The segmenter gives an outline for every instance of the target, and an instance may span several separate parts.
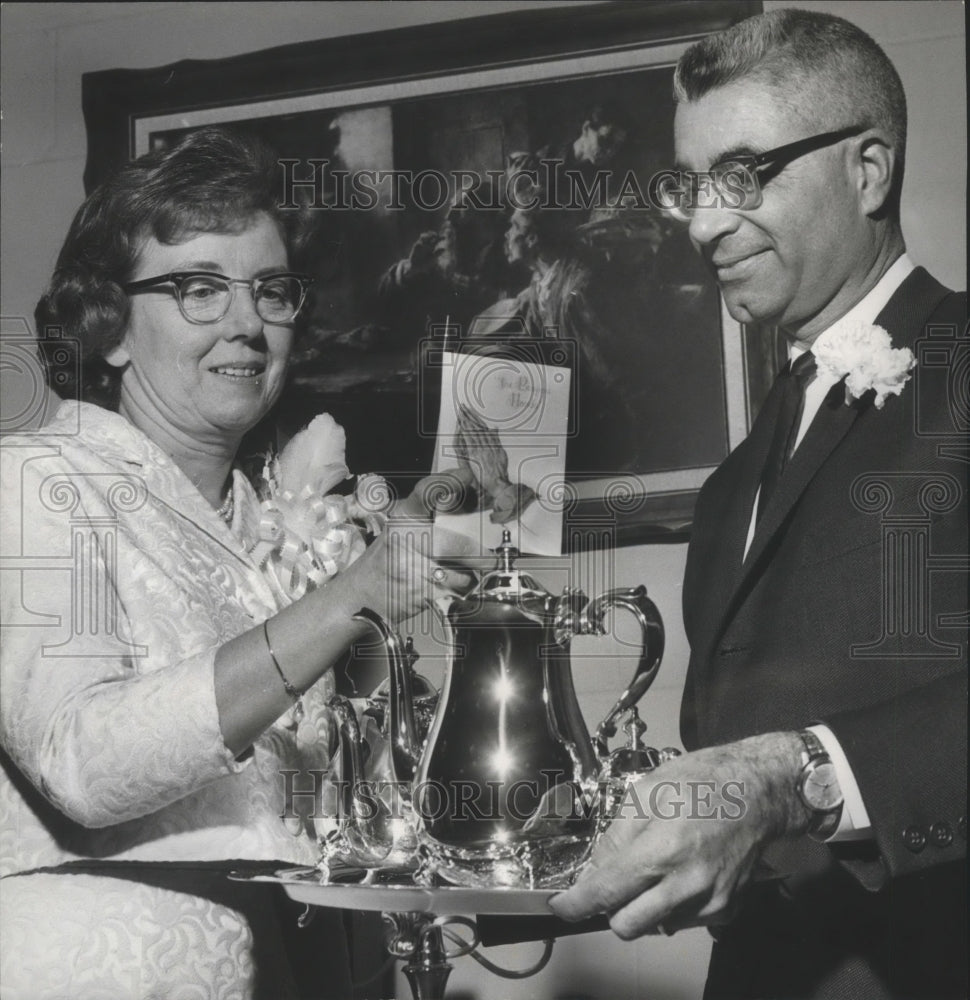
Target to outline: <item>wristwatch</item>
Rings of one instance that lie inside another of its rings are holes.
[[[802,802],[812,813],[807,834],[814,839],[825,842],[838,828],[843,806],[843,796],[832,760],[815,733],[809,730],[802,730],[797,733],[802,742],[801,768],[796,784],[797,794]]]

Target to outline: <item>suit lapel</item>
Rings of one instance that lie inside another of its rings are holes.
[[[721,525],[722,546],[730,549],[729,556],[734,557],[731,564],[740,568],[752,514],[755,498],[771,443],[783,396],[782,380],[776,379],[760,411],[743,450],[739,449],[733,479],[724,483],[724,489],[729,495]]]
[[[915,340],[922,334],[925,322],[944,298],[949,294],[949,290],[937,281],[923,267],[917,267],[907,278],[876,318],[875,323],[885,328],[891,336],[895,347],[912,347]]]
[[[745,575],[758,563],[760,557],[783,524],[818,470],[849,431],[861,413],[871,404],[867,402],[844,405],[844,381],[833,386],[816,415],[804,439],[793,456],[757,526],[751,546],[744,563],[740,585]]]
[[[715,535],[707,540],[707,549],[716,549],[704,562],[704,592],[707,596],[704,618],[713,627],[709,634],[714,638],[741,581],[743,555],[757,490],[773,434],[783,395],[781,382],[777,378],[760,410],[748,437],[728,458],[720,471],[716,505],[722,513],[713,527]]]
[[[820,468],[871,404],[869,400],[846,406],[844,402],[844,381],[833,387],[792,459],[756,529],[749,552],[741,562],[755,495],[764,465],[780,403],[780,394],[777,380],[746,442],[746,454],[733,480],[725,482],[725,490],[734,489],[725,507],[724,529],[727,549],[723,554],[726,570],[722,584],[713,593],[723,595],[724,602],[716,619],[712,638],[719,636],[740,594],[794,507]],[[947,290],[919,266],[906,278],[875,320],[892,335],[895,347],[910,346],[921,331],[926,318],[947,294]]]

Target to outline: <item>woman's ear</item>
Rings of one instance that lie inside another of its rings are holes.
[[[896,159],[895,151],[888,136],[878,130],[874,131],[860,138],[857,150],[860,207],[866,215],[874,215],[884,208],[892,190]]]
[[[126,339],[123,337],[119,344],[104,353],[103,357],[108,364],[117,368],[123,368],[130,362],[130,354],[126,345]]]

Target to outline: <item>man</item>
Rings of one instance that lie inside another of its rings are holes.
[[[570,920],[605,911],[621,937],[709,924],[716,938],[706,992],[708,997],[966,997],[966,446],[944,436],[967,426],[953,349],[966,324],[966,297],[949,292],[908,259],[898,221],[906,126],[903,89],[892,65],[871,38],[841,19],[815,12],[781,10],[750,19],[687,50],[676,69],[675,150],[685,185],[679,208],[735,319],[780,326],[788,336],[791,358],[812,354],[779,378],[747,438],[705,484],[698,501],[684,584],[684,613],[691,654],[681,720],[687,754],[640,780],[576,885],[553,900],[553,910]],[[941,357],[951,365],[951,395],[932,380]],[[859,376],[882,363],[874,390]],[[791,436],[782,416],[792,400],[803,408],[791,416]],[[889,349],[871,325],[883,326],[893,340]],[[798,373],[814,356],[819,374]],[[913,373],[908,360],[904,348],[921,358]]]

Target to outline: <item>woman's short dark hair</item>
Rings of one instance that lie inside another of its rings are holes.
[[[87,198],[72,221],[48,288],[35,309],[37,335],[43,350],[45,341],[62,347],[66,338],[78,342],[80,355],[80,379],[66,385],[63,375],[56,382],[57,393],[116,408],[121,372],[104,362],[104,355],[120,343],[128,321],[129,303],[122,286],[133,277],[139,252],[149,236],[165,244],[179,243],[200,232],[235,232],[245,227],[257,213],[265,213],[275,220],[292,259],[301,238],[302,212],[280,210],[282,176],[275,153],[260,140],[222,127],[206,127],[187,134],[171,147],[153,151],[122,167]]]

